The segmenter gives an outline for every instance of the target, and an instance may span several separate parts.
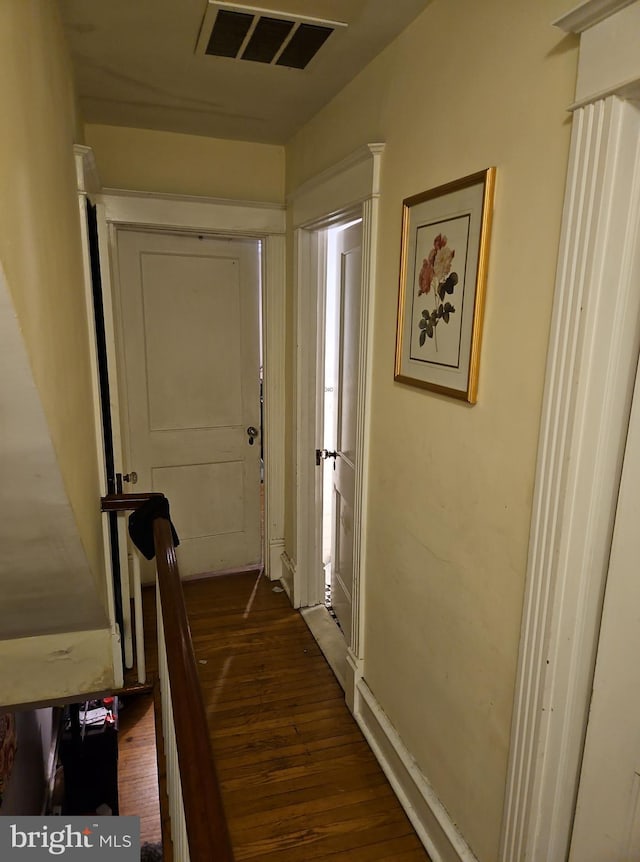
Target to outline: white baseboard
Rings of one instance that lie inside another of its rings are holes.
[[[349,647],[346,654],[345,673],[345,701],[351,712],[355,717],[357,701],[357,687],[362,678],[363,663],[361,659],[357,657],[351,648]]]
[[[280,556],[281,564],[281,571],[280,580],[292,604],[293,604],[293,587],[296,569],[295,564],[291,559],[287,553],[283,551]]]
[[[266,553],[266,573],[268,578],[273,581],[281,579],[282,564],[281,560],[285,547],[285,543],[283,538],[270,540]]]
[[[356,683],[354,715],[376,757],[381,765],[399,800],[433,862],[478,862],[475,856],[464,840],[431,786],[419,769],[397,733],[364,680],[360,679]]]

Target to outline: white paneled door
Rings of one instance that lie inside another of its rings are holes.
[[[362,223],[360,222],[337,234],[337,257],[339,272],[337,303],[338,313],[338,337],[336,379],[336,454],[333,475],[333,516],[331,550],[331,602],[348,644],[351,640],[354,567],[354,510],[355,506],[356,444],[361,284],[362,270]]]
[[[637,378],[618,502],[606,589],[593,689],[569,862],[639,862],[640,853],[640,481],[640,373]]]
[[[177,554],[182,574],[186,576],[260,563],[262,554],[260,522],[259,269],[259,242],[122,229],[117,234],[122,342],[120,354],[124,364],[129,448],[127,470],[138,473],[137,489],[164,492],[170,501],[172,517],[181,541]]]

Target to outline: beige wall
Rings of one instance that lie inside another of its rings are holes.
[[[24,336],[35,379],[46,414],[67,493],[76,518],[90,566],[102,595],[105,587],[103,550],[99,506],[99,487],[88,356],[89,345],[84,293],[75,172],[72,151],[76,129],[75,97],[70,70],[69,58],[55,4],[47,0],[4,0],[0,5],[0,102],[2,106],[2,130],[0,134],[0,258]]]
[[[262,202],[282,202],[284,195],[284,148],[279,146],[215,139],[169,132],[100,125],[85,125],[85,143],[94,150],[103,187],[178,194],[193,195]]]
[[[569,105],[575,80],[577,45],[549,23],[572,3],[558,0],[457,0],[433,0],[421,17],[292,140],[287,149],[287,191],[368,141],[385,141],[375,306],[369,514],[367,536],[365,678],[389,718],[481,862],[497,859],[508,753],[538,431],[570,129]],[[478,404],[473,407],[393,381],[401,206],[403,198],[492,165],[498,170]],[[292,537],[293,477],[289,469],[288,542]]]

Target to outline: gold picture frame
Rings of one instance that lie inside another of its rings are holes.
[[[403,205],[395,368],[394,379],[399,382],[421,387],[475,404],[477,400],[480,352],[496,168],[492,167],[485,170],[405,199]]]

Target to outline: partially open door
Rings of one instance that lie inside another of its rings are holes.
[[[330,602],[348,644],[351,637],[354,566],[354,531],[357,454],[357,399],[358,391],[360,312],[362,265],[362,225],[361,221],[335,234],[335,334],[335,383],[331,387],[334,391],[335,429],[335,448],[326,448],[325,470],[331,470],[331,538],[329,567],[330,571]]]

